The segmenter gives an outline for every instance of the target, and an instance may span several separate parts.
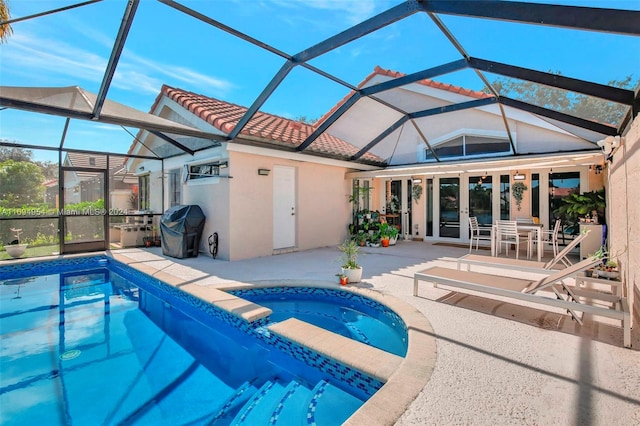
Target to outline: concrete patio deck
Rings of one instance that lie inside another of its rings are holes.
[[[427,381],[415,399],[398,419],[379,418],[376,424],[420,425],[465,424],[588,424],[595,425],[640,424],[640,339],[636,328],[632,334],[633,349],[622,348],[622,330],[618,324],[599,319],[588,319],[583,326],[576,325],[564,312],[557,312],[454,292],[424,284],[418,297],[412,296],[413,273],[434,265],[455,267],[454,259],[467,253],[469,249],[409,241],[387,248],[362,248],[359,263],[364,266],[363,281],[357,287],[392,296],[415,308],[424,315],[430,324],[436,347],[435,362],[424,366]],[[160,248],[117,250],[113,254],[126,256],[160,279],[178,277],[182,285],[196,284],[223,287],[238,283],[307,282],[325,285],[336,282],[334,274],[340,269],[339,252],[334,246],[320,249],[233,262],[215,260],[203,254],[196,258],[180,259],[162,258]]]

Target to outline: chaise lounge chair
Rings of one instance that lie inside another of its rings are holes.
[[[466,271],[470,270],[471,265],[494,267],[541,273],[552,273],[555,265],[561,263],[567,266],[573,265],[567,256],[588,234],[589,230],[586,230],[575,238],[561,251],[557,255],[547,262],[541,262],[508,258],[471,254],[464,255],[457,260],[458,269],[462,269],[462,264],[467,265]]]
[[[631,347],[630,319],[628,303],[626,298],[594,291],[578,289],[565,283],[566,279],[574,277],[579,273],[601,262],[600,257],[590,257],[566,268],[555,271],[551,274],[539,280],[522,279],[468,271],[464,271],[442,267],[432,267],[414,274],[414,284],[413,295],[418,297],[418,285],[420,280],[431,282],[436,288],[440,285],[492,295],[510,298],[527,302],[565,309],[582,326],[582,318],[575,311],[616,319],[622,322],[624,346]],[[612,308],[597,306],[585,303],[584,299],[604,301],[611,304]],[[543,290],[552,291],[555,297],[535,294]]]

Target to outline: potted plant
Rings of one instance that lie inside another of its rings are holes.
[[[379,247],[381,242],[381,238],[380,233],[379,231],[374,231],[370,234],[369,239],[369,246],[372,247]]]
[[[347,239],[341,245],[337,246],[342,253],[341,263],[342,261],[342,272],[347,278],[349,283],[355,283],[360,281],[362,276],[362,267],[358,265],[357,261],[359,253],[359,245],[352,239]]]
[[[346,275],[342,273],[339,273],[335,275],[338,277],[338,281],[340,285],[347,285],[349,282],[347,275]]]
[[[516,202],[517,208],[519,212],[521,209],[521,204],[523,197],[523,193],[529,188],[522,182],[517,182],[513,184],[512,189],[513,196]]]
[[[559,208],[554,211],[557,216],[566,218],[566,220],[574,223],[578,222],[580,218],[589,215],[593,215],[597,217],[599,221],[603,220],[605,216],[606,199],[604,189],[596,191],[586,192],[582,194],[572,193],[562,199],[562,203]]]
[[[359,233],[355,235],[355,240],[359,246],[364,247],[366,244],[368,236],[368,233],[360,232]]]
[[[388,247],[390,244],[391,233],[392,233],[391,229],[396,229],[397,232],[397,228],[390,226],[388,223],[384,222],[380,224],[380,229],[379,229],[381,245],[384,247]]]
[[[22,229],[9,228],[14,232],[15,240],[10,243],[10,244],[5,246],[5,250],[11,257],[16,258],[20,257],[24,254],[28,244],[20,244],[20,236]]]

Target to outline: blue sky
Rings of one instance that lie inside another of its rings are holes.
[[[148,112],[162,85],[166,84],[249,107],[284,62],[282,58],[192,18],[154,0],[141,0],[107,98]],[[98,92],[127,0],[106,0],[96,4],[13,24],[14,34],[0,49],[0,86],[63,86],[78,85],[94,93]],[[546,71],[559,71],[568,76],[603,83],[633,75],[636,80],[640,77],[640,39],[635,37],[535,26],[441,15],[441,19],[471,56]],[[255,0],[181,0],[183,4],[288,54],[295,54],[401,2],[388,0]],[[312,60],[311,64],[355,86],[377,66],[405,73],[410,73],[459,59],[459,55],[425,13],[419,13]],[[301,67],[295,67],[262,108],[268,112],[287,117],[319,118],[348,93],[348,89]],[[63,118],[3,109],[0,113],[0,138],[30,144],[58,146],[64,124]],[[120,127],[72,121],[65,147],[99,149],[124,153],[133,138]],[[9,0],[12,17],[17,18],[72,4],[78,1],[40,0]],[[640,0],[609,1],[605,0],[542,1],[537,2],[639,10]],[[484,86],[471,70],[437,77],[441,81],[479,90]]]

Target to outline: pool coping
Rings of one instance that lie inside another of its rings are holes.
[[[104,255],[168,284],[249,322],[257,320],[270,314],[271,310],[232,295],[224,291],[250,287],[299,286],[337,289],[352,292],[374,300],[392,310],[401,317],[407,327],[408,347],[406,355],[402,358],[334,334],[332,344],[318,343],[323,340],[304,338],[311,325],[297,320],[276,327],[273,331],[293,340],[348,366],[376,378],[384,379],[385,384],[354,413],[345,421],[345,425],[393,425],[408,408],[428,382],[434,369],[437,353],[435,333],[428,319],[413,306],[391,295],[356,284],[341,286],[337,282],[310,280],[269,280],[242,282],[238,281],[210,282],[206,274],[198,278],[180,277],[164,270],[169,259],[154,256],[147,261],[112,252],[99,252],[87,254],[65,256],[61,255],[20,261],[40,262],[55,259]],[[367,347],[360,356],[349,356],[354,350],[361,350],[363,345]],[[194,268],[185,267],[197,272],[202,272]],[[345,340],[355,343],[348,343],[345,348]]]

